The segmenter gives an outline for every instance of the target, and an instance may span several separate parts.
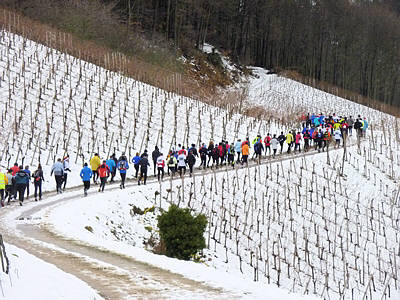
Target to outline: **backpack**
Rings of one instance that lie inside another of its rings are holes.
[[[40,174],[39,170],[36,170],[33,175],[33,176],[35,180],[36,181],[40,181],[41,177],[40,179],[40,175],[39,172]]]
[[[169,165],[173,165],[174,164],[174,160],[173,157],[174,159],[173,155],[171,155],[168,162]]]

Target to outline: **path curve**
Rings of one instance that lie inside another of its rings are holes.
[[[182,276],[136,260],[132,258],[104,249],[100,249],[77,240],[66,238],[55,233],[55,231],[30,216],[38,212],[52,207],[80,196],[81,187],[73,187],[58,197],[55,192],[45,192],[46,200],[39,202],[28,203],[22,207],[15,205],[0,209],[0,224],[5,241],[25,250],[34,255],[83,280],[106,299],[117,299],[144,298],[148,299],[159,298],[163,299],[174,298],[190,298],[233,299],[241,296],[218,288],[211,287],[203,283],[188,279]],[[259,164],[267,164],[318,154],[315,150],[305,153],[278,156],[274,159],[263,159]],[[107,185],[107,193],[120,189],[118,183]],[[200,176],[214,171],[207,170],[203,171],[199,170],[195,171],[195,176]],[[224,172],[232,168],[221,167],[214,172]],[[126,185],[127,187],[137,185],[131,179]],[[250,162],[249,169],[259,165],[255,162]],[[148,181],[148,184],[157,183],[154,179]],[[95,189],[91,189],[90,194],[96,194]],[[8,216],[9,214],[13,216],[12,221]]]

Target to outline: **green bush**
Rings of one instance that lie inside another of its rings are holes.
[[[158,217],[158,225],[161,239],[165,245],[167,256],[174,257],[179,259],[188,260],[195,254],[206,246],[204,236],[204,232],[207,225],[207,220],[204,214],[200,214],[196,216],[192,216],[188,208],[183,209],[178,207],[175,205],[171,205],[168,211]]]

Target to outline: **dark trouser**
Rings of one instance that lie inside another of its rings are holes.
[[[24,195],[26,187],[26,184],[16,184],[16,194],[18,191],[19,197],[19,201],[22,202],[24,201]]]
[[[145,168],[142,168],[140,173],[139,182],[138,180],[139,185],[143,177],[144,184],[146,184],[147,178],[147,170],[148,172],[147,168],[143,169]]]
[[[3,207],[4,203],[5,191],[5,189],[0,189],[1,204]]]
[[[61,188],[63,180],[63,175],[55,175],[55,179],[56,183],[57,192],[61,191]]]
[[[9,197],[8,198],[8,202],[10,202],[11,199],[14,195],[14,186],[12,185],[7,185],[6,188],[6,193],[5,198]]]
[[[349,134],[351,137],[352,133],[353,126],[349,126],[348,130],[349,128]]]
[[[30,193],[29,192],[29,185],[30,187],[29,181],[27,185],[26,184],[26,189],[27,193],[26,194],[28,199]]]
[[[209,158],[207,163],[207,167],[208,167],[211,160],[213,158],[212,155],[209,155]],[[214,162],[214,159],[213,160]]]
[[[109,181],[113,182],[116,175],[116,169],[114,169],[111,173],[111,180]]]
[[[304,149],[306,152],[309,148],[309,139],[304,139],[305,145],[304,144]]]
[[[325,140],[323,142],[323,150],[324,152],[326,147],[327,149],[328,150],[329,145],[329,141]]]
[[[206,155],[202,156],[201,157],[201,162],[200,167],[204,166],[205,169],[206,165],[207,159]]]
[[[34,191],[34,196],[36,200],[37,198],[37,193],[39,189],[39,199],[41,199],[42,195],[42,182],[41,180],[37,181],[35,179],[34,186],[35,190]]]
[[[277,149],[273,149],[273,156],[275,156],[277,151]]]
[[[183,175],[187,174],[186,173],[186,166],[179,166],[178,169],[180,176],[182,176],[182,169],[183,171]]]
[[[157,163],[157,161],[155,160],[153,160],[154,170],[154,177],[156,175]]]
[[[93,170],[93,183],[96,183],[99,176],[98,175],[98,170]]]
[[[99,189],[102,191],[104,191],[105,185],[107,181],[107,177],[100,177],[100,181],[101,181]]]
[[[242,163],[246,163],[247,164],[248,155],[242,155]]]
[[[90,180],[88,181],[83,181],[84,187],[84,194],[86,195],[87,194],[87,190],[91,189],[90,188]]]
[[[134,166],[136,174],[135,172],[135,178],[139,177],[138,176],[139,170],[139,164],[135,164]]]
[[[124,188],[125,187],[126,173],[120,173],[121,179],[121,186]]]
[[[160,181],[160,173],[161,175],[161,179],[163,179],[164,175],[164,168],[162,167],[158,167],[157,170],[158,181]]]
[[[280,153],[284,152],[283,151],[283,148],[284,142],[280,142],[281,150],[280,148]]]
[[[267,154],[267,149],[270,155],[271,151],[270,145],[265,145],[265,154]]]
[[[65,172],[63,176],[63,181],[64,183],[63,188],[65,191],[68,176],[69,175]]]
[[[288,149],[287,153],[290,153],[291,149],[293,143],[289,143],[288,145]]]
[[[168,166],[168,175],[170,175],[170,170],[173,177],[173,175],[174,175],[176,171],[176,167],[174,166]]]
[[[298,148],[299,152],[301,151],[300,148],[300,143],[295,143],[295,147],[294,150],[295,152]]]
[[[237,162],[240,162],[240,158],[241,152],[237,152]]]
[[[228,154],[228,164],[233,164],[234,160],[234,154],[232,153],[230,154]]]
[[[192,175],[193,171],[193,166],[195,165],[189,164],[190,177]]]

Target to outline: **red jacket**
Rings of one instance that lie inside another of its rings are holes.
[[[270,136],[266,136],[264,140],[264,142],[266,146],[270,146],[271,137]]]
[[[12,176],[16,176],[14,175],[20,170],[18,166],[15,166],[11,167],[12,172]]]
[[[222,145],[219,145],[218,147],[219,155],[220,157],[224,156],[224,150]]]
[[[178,155],[179,155],[183,153],[186,157],[187,155],[187,153],[185,149],[182,149],[178,151]]]
[[[110,170],[108,166],[104,163],[98,168],[98,170],[100,178],[108,177],[110,173]]]

